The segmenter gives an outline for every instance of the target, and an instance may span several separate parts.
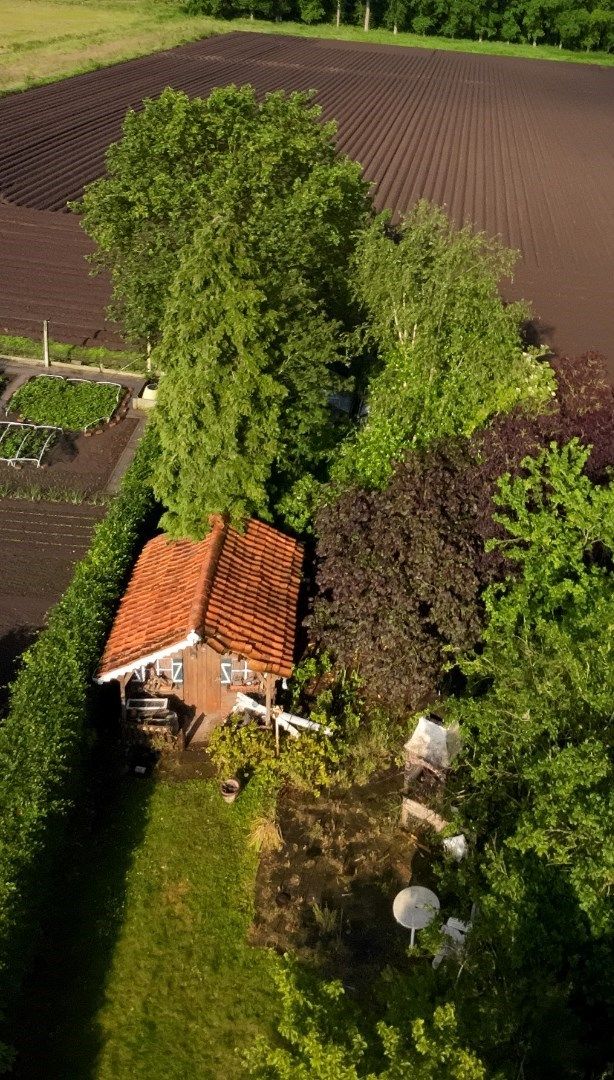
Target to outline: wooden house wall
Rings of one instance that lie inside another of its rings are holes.
[[[221,679],[221,655],[204,642],[172,655],[174,659],[183,659],[183,684],[173,684],[172,688],[160,688],[156,696],[169,698],[169,707],[182,714],[181,721],[185,731],[201,730],[204,735],[227,717],[236,703],[237,688],[249,693],[257,692],[257,688],[223,685]],[[120,681],[122,685],[122,696],[130,695],[130,690],[126,685],[130,676],[124,676]],[[238,667],[240,658],[235,654],[226,654],[236,660]],[[180,703],[186,706],[182,711]]]

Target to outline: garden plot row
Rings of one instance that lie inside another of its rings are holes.
[[[51,375],[33,376],[11,395],[7,408],[9,419],[0,421],[0,460],[16,467],[26,463],[39,466],[60,435],[65,431],[90,433],[95,429],[102,429],[116,413],[122,403],[127,401],[125,389],[117,382],[95,381]]]
[[[0,705],[2,701],[2,689],[14,674],[14,663],[34,634],[44,623],[47,611],[59,598],[70,581],[74,564],[87,550],[95,524],[105,515],[104,507],[2,499],[0,503],[0,557],[3,569],[0,590]]]

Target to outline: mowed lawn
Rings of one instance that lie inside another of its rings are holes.
[[[206,779],[158,780],[129,777],[124,780],[116,805],[105,812],[100,834],[88,839],[65,883],[66,903],[59,902],[58,925],[49,927],[50,942],[24,1000],[28,1031],[17,1071],[18,1077],[44,1077],[48,1080],[170,1080],[240,1078],[243,1074],[240,1051],[260,1033],[273,1036],[277,1016],[272,974],[275,955],[248,946],[246,937],[252,918],[257,855],[248,842],[252,822],[270,806],[262,792],[249,784],[233,806],[223,802],[216,782]]]
[[[124,59],[157,51],[213,32],[216,24],[210,19],[190,17],[181,12],[181,4],[166,0],[0,0],[0,93],[102,66]]]
[[[378,27],[366,34],[360,26],[308,25],[244,19],[228,21],[186,14],[182,0],[0,0],[0,93],[7,92],[160,50],[218,33],[240,30],[405,46],[607,65],[614,66],[614,56],[606,53],[573,52],[548,46],[455,40],[405,33],[394,34]]]

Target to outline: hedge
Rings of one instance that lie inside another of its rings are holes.
[[[13,997],[27,962],[27,953],[36,932],[37,919],[53,867],[53,853],[62,834],[62,823],[79,790],[78,777],[93,739],[88,721],[95,669],[137,546],[155,505],[150,484],[151,467],[157,450],[153,429],[148,428],[104,520],[97,526],[89,550],[77,567],[68,589],[50,615],[47,627],[23,656],[23,664],[11,689],[8,714],[0,730],[0,1009],[5,1014],[8,994]],[[4,1055],[0,1046],[0,1073]]]

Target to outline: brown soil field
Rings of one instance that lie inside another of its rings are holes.
[[[458,222],[468,220],[522,252],[514,283],[504,285],[505,296],[531,299],[542,335],[560,352],[579,353],[593,347],[609,355],[614,366],[614,308],[608,282],[614,259],[614,69],[352,43],[231,33],[24,92],[0,101],[0,324],[17,332],[50,317],[56,336],[69,341],[111,341],[115,332],[102,315],[108,284],[88,277],[83,257],[88,245],[74,218],[58,212],[103,170],[105,147],[118,136],[124,111],[169,85],[204,96],[216,85],[251,82],[260,93],[275,89],[313,89],[326,117],[338,120],[340,149],[360,161],[373,184],[376,203],[400,215],[422,196],[444,205]]]
[[[60,503],[33,502],[6,499],[0,499],[0,548],[2,555],[2,583],[0,587],[0,707],[4,705],[5,686],[13,678],[16,661],[44,624],[47,612],[58,600],[70,581],[74,564],[87,550],[94,525],[107,513],[105,507],[86,505],[68,505]]]

